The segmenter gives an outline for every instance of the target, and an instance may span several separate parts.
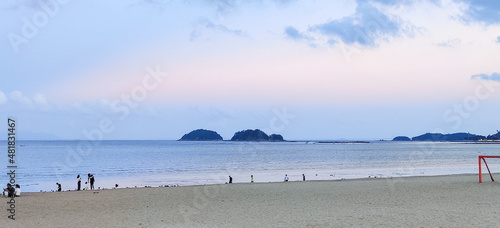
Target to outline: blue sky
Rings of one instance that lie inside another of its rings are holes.
[[[200,1],[125,0],[121,1],[26,0],[0,2],[0,118],[14,117],[19,121],[18,133],[20,138],[58,139],[177,139],[191,130],[203,128],[217,131],[227,140],[238,130],[260,128],[271,134],[281,134],[287,139],[390,139],[399,135],[414,136],[428,132],[468,132],[486,135],[500,131],[500,123],[494,123],[500,114],[500,93],[500,3],[496,1],[478,0],[363,1],[359,0],[319,1],[274,0],[264,1],[210,0]]]

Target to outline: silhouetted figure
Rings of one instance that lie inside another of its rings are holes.
[[[56,183],[57,187],[58,185],[57,191],[60,192],[62,191],[62,188],[60,183]]]
[[[4,189],[4,196],[5,194],[9,197],[14,197],[15,192],[15,188],[9,183],[7,183],[7,188]]]
[[[232,178],[233,177],[229,176],[229,183],[232,183]]]
[[[304,182],[306,180],[305,176],[306,175],[302,174],[303,180]]]
[[[77,175],[77,191],[80,191],[81,189],[81,180],[80,175]]]
[[[289,179],[286,173],[285,176],[284,181],[287,182],[288,182]]]
[[[94,188],[94,184],[95,180],[94,175],[93,175],[89,173],[88,176],[88,181],[90,184],[90,189],[93,190]]]

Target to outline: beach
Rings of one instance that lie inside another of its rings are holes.
[[[197,227],[496,227],[500,226],[498,218],[500,211],[500,184],[491,181],[487,175],[483,176],[483,183],[479,184],[477,174],[461,175],[343,180],[331,181],[297,181],[273,183],[247,183],[176,187],[130,188],[87,191],[25,193],[16,200],[15,220],[8,219],[9,212],[4,209],[1,215],[1,223],[7,227]],[[2,198],[6,203],[8,198]]]

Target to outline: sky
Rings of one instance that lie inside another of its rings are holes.
[[[147,0],[81,1],[69,0],[0,1],[0,116],[7,131],[7,118],[16,119],[18,139],[143,140],[175,140],[195,129],[215,130],[225,139],[230,139],[235,132],[247,129],[262,129],[268,134],[281,134],[287,140],[367,140],[390,139],[400,135],[412,137],[429,132],[442,133],[465,132],[483,135],[495,134],[500,128],[500,36],[500,2],[487,0],[338,0],[334,1],[262,0],[191,0]]]

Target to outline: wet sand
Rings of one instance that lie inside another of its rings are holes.
[[[70,192],[24,193],[22,197],[16,198],[16,210],[15,221],[8,219],[9,212],[5,210],[10,204],[3,203],[5,208],[0,214],[2,224],[6,227],[500,227],[500,184],[490,181],[486,174],[483,178],[484,183],[479,184],[477,175],[452,175],[448,176],[395,178],[391,179],[370,179],[331,181],[317,181],[274,183],[253,183],[179,187],[159,187]],[[0,198],[7,203],[8,198]]]

